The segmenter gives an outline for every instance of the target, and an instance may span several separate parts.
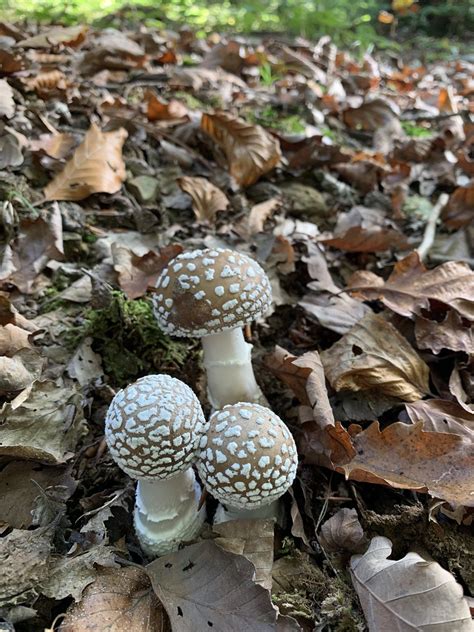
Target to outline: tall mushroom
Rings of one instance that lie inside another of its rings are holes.
[[[227,404],[243,401],[267,403],[256,381],[251,362],[251,345],[244,340],[242,327],[263,315],[271,305],[271,288],[268,278],[259,264],[247,256],[232,250],[215,248],[183,253],[171,260],[158,279],[153,297],[154,311],[160,325],[170,335],[202,338],[205,365],[207,376],[209,401],[215,410]]]
[[[201,489],[195,478],[191,465],[195,458],[200,439],[207,426],[199,401],[191,389],[185,383],[166,375],[151,375],[142,378],[117,393],[111,403],[105,419],[105,436],[111,455],[122,470],[132,478],[138,480],[134,516],[135,529],[143,550],[149,555],[161,555],[177,549],[181,541],[191,539],[197,535],[204,520],[204,510],[198,510]]]
[[[269,409],[254,403],[238,403],[234,405],[228,405],[211,416],[208,429],[201,439],[197,466],[200,477],[208,492],[224,505],[225,510],[218,510],[215,521],[223,521],[239,517],[254,518],[278,517],[278,500],[293,483],[298,463],[297,450],[292,436],[283,421]]]

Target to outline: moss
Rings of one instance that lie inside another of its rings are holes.
[[[197,347],[193,343],[174,341],[161,330],[153,314],[150,302],[146,299],[128,300],[120,291],[112,291],[110,300],[107,306],[100,309],[90,309],[86,312],[84,321],[75,335],[69,340],[70,344],[76,346],[80,340],[88,336],[92,338],[92,347],[102,358],[104,370],[114,385],[124,385],[142,375],[159,371],[173,372],[183,366],[196,351]]]
[[[303,133],[306,128],[304,121],[296,114],[285,116],[279,116],[279,114],[270,104],[264,108],[256,111],[250,110],[242,112],[242,113],[248,122],[281,131],[290,134],[296,134]]]
[[[410,121],[402,121],[401,124],[404,131],[408,136],[418,138],[429,137],[433,136],[433,132],[425,127],[417,125]]]

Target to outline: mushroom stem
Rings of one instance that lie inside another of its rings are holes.
[[[282,525],[284,516],[282,503],[280,499],[277,499],[270,504],[254,509],[249,510],[243,509],[238,509],[230,506],[226,507],[221,504],[219,504],[214,517],[214,523],[217,524],[233,520],[237,520],[241,519],[246,520],[272,519],[279,524]]]
[[[198,507],[201,494],[201,488],[197,482],[192,467],[168,479],[155,481],[139,480],[137,485],[134,518],[136,532],[143,550],[150,556],[162,555],[177,550],[179,545],[182,541],[191,540],[199,533],[205,518],[205,509]]]
[[[220,409],[227,404],[234,404],[243,401],[267,405],[266,400],[256,381],[252,366],[251,357],[252,345],[245,341],[241,327],[202,337],[202,342],[204,354],[204,364],[207,374],[208,394],[209,400],[214,410]]]

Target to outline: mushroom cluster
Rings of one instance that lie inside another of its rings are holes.
[[[182,253],[170,261],[158,279],[153,297],[154,313],[162,329],[171,335],[201,338],[204,352],[204,364],[207,375],[209,401],[215,410],[227,404],[243,401],[267,403],[256,381],[251,362],[251,345],[244,340],[242,328],[266,313],[270,307],[272,295],[269,280],[260,265],[246,255],[227,249],[215,248]]]
[[[134,516],[135,529],[143,549],[149,554],[160,555],[176,549],[181,541],[191,539],[197,535],[204,520],[204,510],[197,511],[201,490],[191,466],[195,458],[200,439],[207,426],[199,401],[192,390],[184,383],[167,375],[151,375],[142,378],[117,393],[109,406],[105,422],[105,436],[111,455],[122,470],[132,478],[138,480]]]

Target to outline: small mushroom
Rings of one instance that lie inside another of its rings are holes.
[[[295,477],[298,463],[297,451],[292,435],[282,420],[269,409],[254,403],[238,403],[233,405],[228,405],[211,416],[208,429],[201,439],[197,466],[200,477],[208,492],[221,502],[227,509],[218,511],[215,521],[223,521],[239,517],[263,518],[278,517],[278,500],[290,487]]]
[[[247,256],[231,250],[215,248],[183,253],[171,260],[158,279],[153,297],[154,311],[161,328],[171,335],[203,338],[204,364],[207,374],[209,400],[214,409],[240,401],[267,403],[256,381],[251,362],[251,345],[244,340],[242,327],[263,315],[271,305],[271,289],[269,281],[260,265]]]
[[[181,541],[191,539],[197,535],[204,520],[204,511],[198,509],[201,490],[191,465],[195,459],[200,439],[207,426],[199,401],[191,389],[185,383],[166,375],[152,375],[141,378],[117,393],[109,406],[105,422],[105,436],[111,455],[121,469],[134,479],[138,479],[134,517],[135,529],[143,550],[150,555],[161,555],[177,549]]]

